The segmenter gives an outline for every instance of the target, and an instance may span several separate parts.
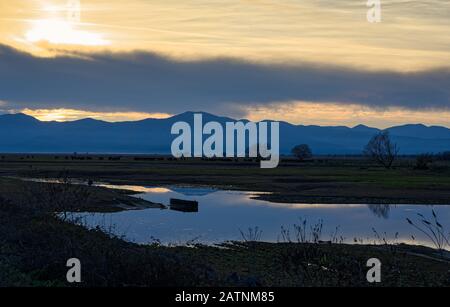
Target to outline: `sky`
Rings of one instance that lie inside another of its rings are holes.
[[[22,112],[44,120],[62,121],[90,117],[111,121],[134,120],[150,117],[162,118],[186,111],[203,111],[251,120],[274,119],[300,124],[353,126],[360,124],[383,128],[406,123],[450,126],[450,2],[445,0],[381,0],[381,23],[368,23],[366,0],[112,0],[0,0],[0,111],[5,112]]]

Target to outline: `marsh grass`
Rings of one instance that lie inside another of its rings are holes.
[[[447,231],[444,227],[439,220],[438,216],[434,210],[431,210],[431,217],[426,218],[423,214],[417,213],[417,217],[416,220],[406,219],[409,224],[421,233],[431,240],[437,250],[442,252],[446,248],[450,248],[450,232],[447,233]]]
[[[262,236],[262,230],[260,230],[258,226],[254,227],[250,227],[245,231],[239,229],[241,236],[244,242],[257,242],[261,240]]]
[[[309,225],[307,219],[299,218],[299,223],[293,224],[292,227],[293,232],[291,232],[291,227],[281,226],[281,232],[278,241],[289,243],[294,243],[292,242],[301,243],[319,243],[321,242],[323,227],[323,220],[319,220],[316,224]],[[336,239],[332,233],[332,240]],[[337,235],[338,228],[336,228],[336,237]]]
[[[397,232],[394,234],[394,238],[395,239],[391,240],[387,238],[389,237],[387,232],[381,232],[383,233],[378,232],[375,228],[372,228],[372,231],[374,235],[375,239],[374,244],[380,245],[391,246],[398,244],[399,232]]]

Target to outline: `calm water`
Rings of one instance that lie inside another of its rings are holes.
[[[251,199],[257,194],[249,192],[228,191],[209,189],[169,187],[170,188],[152,187],[120,186],[142,193],[137,196],[147,200],[168,205],[171,198],[199,201],[199,213],[186,213],[170,210],[152,209],[105,214],[90,214],[82,213],[73,215],[82,219],[82,223],[89,227],[100,226],[130,241],[138,243],[150,243],[155,238],[165,243],[180,244],[193,240],[209,244],[242,239],[240,230],[246,231],[250,228],[258,227],[262,232],[261,240],[274,242],[282,241],[281,227],[291,230],[291,239],[295,240],[293,225],[299,223],[300,218],[307,220],[310,226],[323,219],[322,240],[327,241],[334,237],[352,244],[356,238],[366,243],[381,243],[375,236],[373,229],[393,243],[405,242],[415,244],[431,245],[431,241],[414,229],[406,222],[406,218],[417,219],[417,212],[429,218],[433,208],[438,215],[440,222],[447,225],[450,220],[450,206],[404,205],[394,206],[378,205],[286,204],[274,203]],[[333,235],[337,228],[337,236]]]

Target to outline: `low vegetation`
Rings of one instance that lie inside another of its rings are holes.
[[[9,185],[8,192],[14,187],[25,192],[21,198],[5,193],[0,200],[0,286],[72,286],[66,283],[66,261],[70,258],[80,258],[82,265],[82,286],[116,287],[139,286],[369,286],[366,279],[368,258],[379,258],[383,264],[383,281],[379,286],[449,286],[449,262],[431,249],[401,245],[346,245],[321,241],[321,224],[307,225],[306,221],[300,221],[295,231],[296,242],[285,234],[284,243],[275,244],[256,242],[262,235],[258,227],[241,232],[246,242],[229,242],[216,247],[198,245],[167,247],[156,243],[149,245],[138,245],[126,242],[120,238],[97,229],[89,230],[58,218],[55,213],[69,210],[95,208],[86,204],[85,193],[90,195],[91,201],[100,190],[94,187],[67,186],[56,192],[51,184],[40,184],[4,179],[2,185]],[[70,203],[62,202],[58,199],[71,199]],[[78,193],[85,188],[87,192]]]

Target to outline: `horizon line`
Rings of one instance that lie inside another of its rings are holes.
[[[214,117],[230,119],[234,121],[247,121],[252,122],[251,120],[244,118],[237,119],[232,117],[223,115],[219,115],[212,113],[204,111],[186,111],[181,113],[176,114],[163,118],[150,117],[137,120],[131,120],[111,121],[89,117],[82,118],[74,120],[41,120],[36,117],[27,114],[22,112],[12,112],[0,114],[0,117],[9,116],[15,116],[20,115],[32,118],[37,121],[43,123],[72,123],[84,121],[89,120],[111,124],[118,123],[126,123],[141,122],[149,120],[161,121],[164,120],[172,119],[176,117],[188,114],[198,114],[209,115]],[[363,124],[359,124],[354,126],[340,125],[331,126],[323,125],[310,125],[296,124],[286,121],[279,121],[268,119],[263,119],[265,120],[256,121],[256,123],[272,121],[286,124],[297,127],[311,127],[334,128],[343,128],[354,129],[359,127],[363,128],[374,129],[382,131],[391,129],[392,128],[410,126],[423,126],[427,128],[441,128],[450,129],[450,126],[430,125],[422,123],[415,123],[401,124],[388,127],[383,129],[383,128],[374,127]]]

